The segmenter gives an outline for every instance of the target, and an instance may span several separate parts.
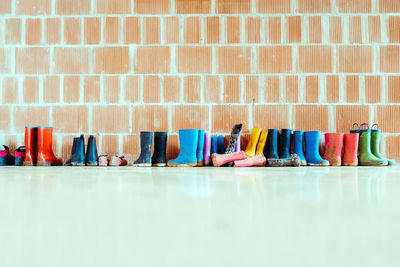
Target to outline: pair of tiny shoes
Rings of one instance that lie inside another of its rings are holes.
[[[124,157],[125,156],[113,156],[110,158],[109,159],[108,155],[100,155],[98,159],[99,166],[125,166],[129,163],[128,162]]]

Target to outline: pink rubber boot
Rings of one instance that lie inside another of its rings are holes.
[[[236,161],[234,163],[234,167],[242,167],[261,166],[265,166],[266,162],[266,159],[262,153],[259,154],[255,156],[254,157]]]
[[[211,156],[211,136],[210,132],[206,131],[204,133],[204,139],[205,137],[204,143],[203,154],[204,166],[209,166],[211,161],[210,154]]]
[[[239,160],[245,159],[245,155],[244,151],[240,151],[238,152],[227,154],[217,154],[215,153],[211,155],[212,160],[215,167],[218,167],[230,162],[233,162]]]

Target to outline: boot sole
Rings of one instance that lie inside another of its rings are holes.
[[[352,167],[357,166],[358,166],[358,163],[343,163],[343,166],[354,166]]]
[[[197,163],[188,163],[184,164],[174,163],[168,163],[167,165],[170,167],[193,167],[197,166]]]
[[[80,167],[85,166],[85,163],[71,163],[71,166],[75,166]]]
[[[359,163],[359,166],[388,166],[388,164],[377,164],[363,163]]]
[[[98,166],[98,163],[87,163],[86,166]],[[106,166],[106,165],[105,164],[105,166]]]
[[[150,163],[143,163],[139,164],[133,164],[133,167],[152,167],[152,164]]]
[[[308,163],[307,162],[308,166],[313,166],[316,167],[314,166],[324,167],[328,167],[331,165],[327,164],[317,164]]]
[[[52,162],[39,162],[38,161],[37,166],[60,166]]]
[[[24,166],[35,166],[37,165],[32,162],[25,162],[24,160],[23,165]]]
[[[204,166],[204,162],[202,161],[198,161],[196,166],[200,167]]]
[[[151,165],[154,167],[165,167],[166,165],[166,163],[156,163]]]

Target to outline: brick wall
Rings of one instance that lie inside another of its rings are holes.
[[[171,157],[176,154],[178,129],[195,127],[210,130],[216,133],[228,133],[234,123],[243,122],[245,133],[254,126],[269,128],[291,127],[296,129],[338,132],[348,131],[353,122],[379,123],[385,133],[382,148],[390,157],[400,159],[400,45],[400,0],[112,0],[1,0],[0,11],[0,134],[2,141],[15,146],[23,144],[24,125],[53,125],[55,129],[55,149],[58,154],[67,157],[71,147],[71,137],[80,133],[98,134],[99,150],[103,153],[120,153],[134,159],[138,152],[138,131],[143,130],[165,130],[171,133],[168,150]]]

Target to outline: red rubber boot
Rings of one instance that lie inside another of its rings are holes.
[[[359,133],[347,133],[345,134],[344,135],[344,151],[343,162],[343,166],[358,166],[358,154],[357,156],[358,149],[359,137]]]
[[[325,153],[323,159],[329,161],[330,166],[341,166],[342,162],[341,161],[341,155],[343,144],[343,134],[339,133],[325,133],[325,148],[326,146]]]
[[[37,140],[38,132],[38,128],[36,127],[25,127],[25,141],[26,153],[25,158],[23,164],[23,166],[36,166],[37,162],[38,146],[38,138]]]
[[[52,147],[52,136],[53,128],[51,127],[39,127],[38,130],[38,150],[37,165],[40,166],[61,166],[62,164],[62,160],[56,157],[53,152]]]

